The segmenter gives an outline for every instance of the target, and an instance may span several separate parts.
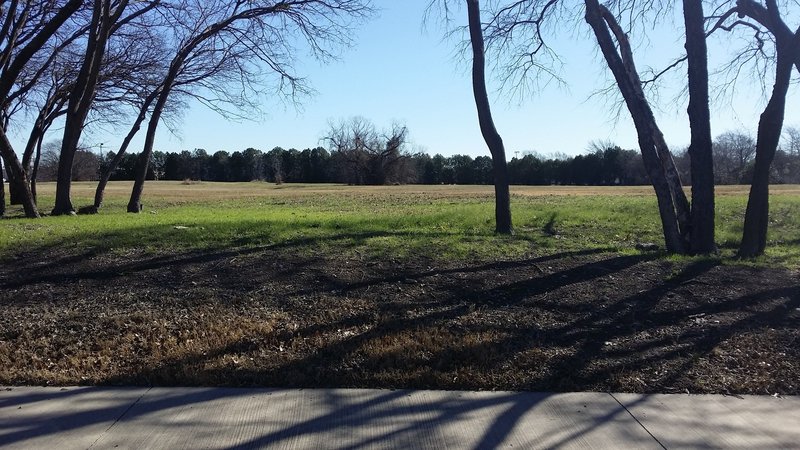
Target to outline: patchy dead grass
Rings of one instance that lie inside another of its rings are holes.
[[[240,199],[244,196],[260,198],[295,198],[327,194],[362,197],[366,195],[435,198],[493,198],[493,186],[461,185],[410,185],[388,186],[354,186],[330,184],[276,184],[263,182],[229,183],[170,181],[160,181],[146,183],[144,202],[159,204],[165,201],[208,201]],[[556,196],[653,196],[652,186],[511,186],[511,195],[525,197]],[[129,196],[133,182],[110,182],[105,192],[107,197],[125,199]],[[73,186],[73,197],[80,199],[93,199],[96,182],[75,182]],[[749,185],[726,185],[716,187],[716,194],[720,196],[746,196],[749,192]],[[774,185],[769,188],[774,195],[800,195],[800,185]],[[45,202],[55,195],[55,183],[40,183],[37,187]]]
[[[121,260],[96,255],[74,266],[45,272],[21,266],[0,271],[4,313],[0,319],[0,384],[82,384],[420,388],[561,391],[593,391],[800,394],[800,355],[796,344],[800,335],[800,291],[796,271],[724,265],[708,260],[664,260],[651,255],[623,255],[604,251],[573,252],[503,261],[439,263],[431,259],[395,261],[349,260],[332,257],[301,258],[284,249],[260,248],[239,254],[140,255]]]
[[[358,187],[309,185],[148,183],[143,215],[124,214],[129,183],[111,183],[107,208],[92,216],[0,221],[0,384],[86,384],[427,388],[799,394],[800,290],[797,271],[800,206],[795,186],[774,187],[769,256],[746,266],[729,257],[735,248],[745,199],[743,186],[718,188],[719,237],[724,256],[717,258],[677,258],[634,250],[637,242],[661,242],[651,188],[514,187],[515,237],[494,235],[491,187],[461,186]],[[76,184],[76,203],[89,200],[93,185]],[[53,186],[40,187],[45,203]]]

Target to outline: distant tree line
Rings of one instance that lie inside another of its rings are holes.
[[[266,152],[253,148],[235,152],[219,151],[210,153],[203,149],[176,153],[154,152],[147,173],[147,180],[195,180],[225,182],[263,181],[277,183],[412,184],[493,184],[492,161],[489,156],[454,155],[447,157],[419,152],[412,154],[401,146],[393,150],[376,152],[340,148],[330,151],[322,147],[301,150],[276,147]],[[511,159],[508,163],[510,182],[516,185],[648,185],[649,181],[640,153],[634,150],[626,150],[609,143],[594,143],[588,153],[575,156],[558,155],[546,156],[530,153]],[[747,134],[729,132],[716,137],[713,148],[716,184],[748,184],[752,177],[755,148],[755,140]],[[778,150],[772,169],[771,182],[781,184],[800,184],[800,131],[789,127],[782,148]],[[114,151],[101,156],[86,150],[79,150],[76,154],[73,181],[97,180],[98,174],[106,169],[115,156]],[[37,175],[38,181],[54,181],[57,176],[59,143],[45,144],[40,170]],[[122,159],[111,173],[110,180],[134,180],[138,155],[129,154]],[[691,180],[688,151],[676,151],[675,162],[683,180]]]

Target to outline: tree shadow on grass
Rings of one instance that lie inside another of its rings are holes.
[[[158,254],[144,257],[118,257],[111,261],[104,261],[101,267],[91,263],[90,259],[106,254],[112,249],[113,245],[86,250],[76,254],[70,254],[60,257],[49,256],[54,250],[55,246],[43,246],[20,257],[15,264],[11,264],[0,279],[3,287],[12,289],[28,285],[42,283],[60,283],[81,280],[102,280],[122,277],[133,273],[164,269],[171,269],[213,263],[236,257],[243,257],[271,252],[285,252],[291,260],[299,252],[309,250],[321,244],[333,245],[340,250],[357,247],[372,238],[391,237],[401,238],[405,237],[426,238],[442,237],[451,234],[432,232],[423,233],[401,232],[374,231],[370,232],[348,232],[329,235],[288,239],[272,244],[214,248],[187,251],[183,253]],[[98,239],[102,241],[115,242],[117,235],[125,235],[125,230],[115,233],[109,233]],[[158,237],[158,230],[164,227],[156,227],[149,233]]]
[[[479,280],[498,269],[490,264],[407,273],[352,283],[324,282],[316,291],[306,287],[285,295],[322,295],[348,309],[348,302],[370,299],[370,307],[328,321],[293,319],[303,324],[279,337],[287,348],[316,336],[319,343],[261,366],[204,369],[209,361],[218,361],[226,355],[246,356],[265,350],[248,339],[140,371],[104,381],[113,384],[204,384],[204,380],[221,384],[309,387],[365,387],[471,389],[520,389],[545,391],[618,390],[649,392],[703,390],[704,377],[712,374],[687,375],[698,360],[706,358],[713,349],[743,333],[756,333],[773,328],[785,328],[792,319],[782,315],[800,306],[800,292],[796,283],[760,290],[756,287],[739,296],[725,295],[725,279],[708,274],[722,267],[714,260],[691,262],[665,280],[648,281],[641,290],[616,297],[598,298],[600,279],[660,263],[653,255],[591,256],[595,259],[543,274],[532,261],[501,264],[524,272],[523,279],[503,281],[477,289],[478,284],[467,284],[458,276],[470,274]],[[427,294],[415,291],[409,299],[390,298],[391,288],[409,279],[421,281],[442,278]],[[708,292],[719,292],[721,298],[682,298],[687,287],[696,284]],[[534,259],[539,262],[574,258],[572,254]],[[695,316],[708,318],[701,326],[692,322]],[[725,386],[713,385],[705,388],[719,393]],[[556,295],[560,292],[574,294],[572,299]],[[725,320],[716,324],[711,319],[717,315]],[[291,304],[282,303],[291,316]],[[779,390],[793,388],[777,383]],[[630,383],[638,377],[640,385]]]
[[[310,237],[260,247],[154,256],[97,267],[83,266],[54,273],[25,270],[1,284],[5,290],[23,289],[24,293],[3,300],[6,306],[35,304],[38,300],[29,295],[41,287],[68,294],[72,283],[90,282],[87,292],[109,309],[114,307],[115,292],[109,284],[145,283],[154,294],[151,306],[158,316],[164,292],[188,305],[207,292],[224,292],[219,308],[265,307],[281,317],[269,336],[245,335],[240,339],[177,357],[130,362],[129,370],[97,380],[106,384],[428,388],[451,389],[524,389],[545,391],[602,390],[657,392],[691,390],[746,392],[754,386],[743,378],[730,386],[705,379],[715,377],[712,351],[746,332],[763,337],[768,329],[785,330],[800,296],[797,283],[783,274],[761,286],[757,282],[765,269],[720,266],[717,260],[665,261],[655,254],[621,255],[602,250],[567,252],[511,261],[440,264],[425,258],[420,261],[348,261],[358,267],[346,269],[347,261],[298,255],[297,249],[316,246],[321,238]],[[387,232],[337,235],[322,238],[347,243],[378,236],[403,236]],[[766,385],[784,392],[798,389],[766,377]],[[224,362],[233,358],[253,362],[236,365]],[[170,311],[163,311],[163,320],[170,321]],[[766,336],[758,345],[770,346]]]

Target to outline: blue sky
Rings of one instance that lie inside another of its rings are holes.
[[[426,1],[378,1],[380,15],[357,30],[354,39],[358,45],[342,52],[340,60],[324,66],[310,59],[301,59],[297,67],[300,74],[306,76],[317,93],[304,101],[300,111],[279,101],[264,99],[265,118],[257,121],[228,122],[199,105],[192,105],[183,118],[176,138],[162,126],[155,145],[156,150],[167,151],[202,148],[212,152],[219,150],[235,151],[251,147],[268,150],[276,146],[301,149],[319,145],[330,121],[361,115],[374,122],[379,128],[388,127],[395,121],[407,125],[413,146],[431,153],[489,155],[478,129],[470,82],[469,64],[458,57],[455,40],[443,40],[444,30],[434,21],[422,27]],[[614,97],[591,95],[610,84],[611,79],[585,23],[577,16],[578,20],[549,41],[565,62],[560,73],[566,83],[562,86],[552,84],[535,95],[520,99],[498,91],[496,82],[490,88],[496,125],[504,139],[509,159],[519,152],[579,154],[585,151],[591,141],[611,141],[625,148],[636,148],[636,134],[625,109],[615,122]],[[755,133],[759,113],[764,104],[761,88],[744,79],[732,100],[719,102],[712,107],[712,127],[714,135],[731,130]],[[637,44],[636,56],[640,71],[646,66],[663,67],[681,52],[680,24],[668,24],[648,32],[650,41]],[[684,101],[677,90],[667,87],[659,97],[657,117],[667,140],[675,149],[689,143],[689,133]],[[93,130],[84,139],[86,145],[104,144],[104,150],[116,149],[127,130]],[[800,109],[795,94],[788,103],[786,125],[800,125]],[[722,56],[725,46],[712,42],[711,51]],[[130,150],[139,152],[141,138]],[[16,136],[15,143],[21,149],[22,136]],[[47,140],[60,138],[56,130]],[[676,74],[676,79],[686,71],[682,67]]]

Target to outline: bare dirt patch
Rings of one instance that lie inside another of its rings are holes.
[[[310,387],[359,387],[563,391],[680,392],[746,394],[800,394],[800,286],[792,270],[723,265],[713,260],[669,261],[651,254],[626,255],[600,251],[573,252],[508,261],[442,263],[427,259],[375,260],[293,252],[291,247],[269,247],[177,254],[28,254],[1,264],[0,384],[251,385]]]

